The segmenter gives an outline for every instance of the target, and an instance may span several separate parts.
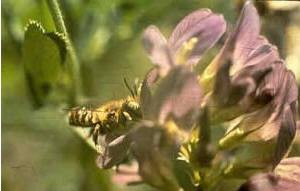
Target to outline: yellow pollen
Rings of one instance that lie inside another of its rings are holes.
[[[176,63],[179,64],[185,64],[187,62],[188,58],[194,49],[196,44],[197,44],[198,40],[198,38],[194,37],[188,40],[189,41],[184,42],[182,46],[178,52],[176,56]]]

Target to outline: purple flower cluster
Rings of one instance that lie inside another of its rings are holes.
[[[155,65],[147,74],[142,84],[138,100],[143,116],[128,132],[111,141],[105,154],[98,158],[98,165],[103,168],[109,168],[131,153],[138,164],[138,172],[144,182],[163,190],[191,190],[183,182],[178,169],[178,154],[182,146],[189,143],[196,133],[196,146],[188,150],[193,160],[188,160],[190,170],[195,174],[199,173],[201,183],[192,185],[194,189],[217,190],[221,179],[240,178],[251,179],[240,187],[239,191],[250,190],[300,190],[300,158],[292,158],[284,159],[287,155],[296,133],[298,87],[293,73],[287,69],[284,62],[280,57],[276,47],[260,34],[260,23],[257,11],[251,2],[246,2],[234,30],[229,33],[223,46],[218,54],[201,74],[197,74],[194,69],[197,64],[201,64],[201,58],[206,51],[213,47],[226,31],[226,23],[223,16],[213,13],[207,9],[200,9],[190,14],[181,20],[167,40],[156,26],[150,26],[144,31],[143,42],[147,53],[151,61]],[[209,134],[219,128],[223,129],[224,135],[214,143],[210,142]],[[203,156],[210,155],[204,166],[200,161]],[[292,166],[296,167],[291,171],[281,170]],[[251,176],[260,171],[265,173]]]

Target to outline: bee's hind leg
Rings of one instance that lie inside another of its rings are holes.
[[[91,129],[90,134],[89,136],[93,138],[92,139],[95,145],[99,144],[98,143],[98,137],[100,133],[100,124],[96,124],[96,126],[95,127]]]
[[[99,132],[100,125],[98,124],[94,125],[96,126],[90,128],[89,133],[88,131],[87,139],[90,138],[92,138],[94,143],[95,143],[96,146],[96,140],[97,142],[96,138],[97,140],[97,135]]]

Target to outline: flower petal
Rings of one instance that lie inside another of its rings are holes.
[[[188,117],[189,119],[188,123],[193,122],[191,119],[195,114],[198,110],[200,106],[202,96],[202,92],[197,79],[197,76],[193,73],[186,67],[182,66],[178,66],[180,67],[173,68],[170,72],[161,82],[158,87],[158,88],[153,97],[152,109],[152,113],[155,119],[161,124],[165,123],[168,119],[170,117],[176,120],[182,120],[183,124]]]
[[[225,32],[226,26],[223,16],[214,14],[208,9],[201,9],[190,14],[181,20],[174,30],[169,39],[168,43],[171,50],[175,55],[182,48],[183,44],[189,40],[194,37],[197,38],[197,42],[192,52],[189,56],[188,60],[188,64],[196,64],[200,59],[203,53],[214,45],[216,42],[222,35]]]
[[[256,52],[260,52],[259,56],[257,53],[251,55],[254,57],[261,58],[260,53],[261,54],[267,51],[262,48],[258,49],[256,48],[266,43],[266,39],[259,37],[260,27],[259,16],[253,4],[249,0],[244,6],[235,29],[229,36],[226,40],[225,44],[217,55],[204,71],[201,80],[203,82],[205,91],[209,91],[211,89],[211,85],[215,75],[222,65],[229,62],[233,64],[232,65],[230,73],[234,74],[241,69],[247,60],[247,59],[251,58],[250,53]]]
[[[141,88],[140,97],[140,101],[141,109],[143,114],[143,118],[145,119],[149,119],[150,115],[151,117],[150,110],[152,99],[152,94],[150,89],[153,84],[158,80],[159,76],[159,72],[157,68],[152,68],[146,75],[145,79],[143,81]]]
[[[130,145],[131,141],[129,139],[126,135],[121,135],[110,142],[105,146],[104,147],[104,152],[97,156],[96,163],[99,168],[105,169],[110,168],[115,165],[119,164],[126,156],[128,152]]]
[[[169,69],[170,69],[173,64],[174,66],[173,56],[170,51],[168,47],[167,42],[165,38],[161,33],[157,27],[153,25],[151,25],[144,31],[143,38],[143,42],[145,49],[148,54],[149,57],[153,64],[158,65],[160,70],[162,74],[166,74]]]
[[[295,79],[291,72],[286,69],[283,64],[280,63],[275,65],[274,69],[273,67],[273,72],[269,73],[264,80],[263,88],[256,92],[256,97],[260,96],[265,96],[270,97],[269,106],[271,108],[270,112],[270,116],[265,125],[261,128],[260,133],[264,139],[270,139],[272,134],[275,133],[276,136],[279,131],[278,141],[282,143],[279,138],[282,134],[284,137],[285,131],[288,135],[292,135],[295,127],[296,129],[296,117],[297,113],[296,109],[298,93],[297,86]],[[287,143],[291,141],[291,139],[288,139],[283,142],[287,141]],[[287,117],[287,113],[292,116]],[[289,147],[284,147],[285,149],[281,148],[284,150]],[[288,127],[285,127],[288,123]],[[285,129],[280,129],[284,127]],[[284,146],[285,144],[281,145]]]
[[[298,89],[296,81],[294,75],[289,71],[285,70],[285,77],[282,84],[278,94],[275,98],[274,102],[278,105],[277,108],[282,112],[281,117],[281,124],[277,140],[273,165],[276,166],[284,156],[285,156],[289,149],[295,136],[297,128],[297,107]]]
[[[258,43],[257,38],[259,37],[260,29],[260,25],[259,16],[256,9],[253,4],[249,1],[247,1],[244,6],[240,15],[237,26],[235,30],[230,37],[228,41],[228,43],[233,43],[234,45],[234,49],[233,60],[238,60],[238,62],[243,63],[244,63],[250,53],[256,45]],[[234,63],[237,64],[239,63]]]
[[[130,185],[143,182],[141,177],[138,173],[138,166],[137,162],[133,161],[130,165],[126,164],[127,165],[122,165],[118,166],[117,171],[112,174],[112,182],[116,184],[123,185]]]
[[[230,93],[231,81],[229,73],[231,65],[231,64],[229,61],[221,66],[217,72],[213,92],[213,96],[214,100],[218,106],[225,106],[228,102],[229,97]]]
[[[165,129],[161,127],[157,126],[153,123],[149,121],[143,121],[139,123],[134,130],[130,132],[130,137],[133,142],[132,146],[132,150],[133,154],[137,160],[139,165],[139,173],[142,177],[144,181],[153,186],[161,189],[162,190],[178,190],[179,188],[176,178],[173,172],[173,166],[172,161],[176,157],[175,153],[177,152],[177,147],[174,143],[173,139],[167,134]]]
[[[253,176],[237,190],[240,191],[283,191],[281,190],[288,191],[296,191],[300,190],[300,158],[298,157],[292,157],[294,158],[289,158],[285,159],[282,161],[280,163],[276,168],[274,172],[264,173],[258,174]]]
[[[275,168],[275,173],[280,176],[283,177],[297,181],[300,183],[300,157],[289,157],[291,158],[286,158],[281,161],[279,165]]]
[[[276,144],[275,150],[273,163],[273,167],[276,167],[277,165],[281,160],[287,153],[294,139],[296,132],[296,125],[295,114],[293,114],[289,105],[286,105],[286,106],[284,109],[281,124]]]

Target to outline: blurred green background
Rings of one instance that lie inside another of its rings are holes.
[[[98,169],[95,163],[96,153],[69,128],[66,119],[66,114],[63,110],[67,103],[49,103],[38,109],[34,108],[30,98],[24,72],[24,66],[22,62],[22,46],[24,38],[24,28],[30,19],[38,20],[49,32],[56,30],[46,3],[42,0],[3,0],[2,5],[1,25],[2,63],[2,183],[2,189],[11,191],[24,190],[36,191],[45,190],[73,191],[80,190],[154,190],[144,185],[127,187],[112,184],[109,171]],[[141,79],[151,66],[141,44],[141,35],[144,28],[150,24],[156,24],[167,36],[181,18],[192,11],[201,8],[209,8],[216,12],[221,13],[229,23],[233,23],[238,13],[238,1],[207,0],[74,0],[64,0],[59,1],[67,28],[79,59],[82,85],[81,103],[102,103],[107,100],[122,98],[129,94],[123,83],[124,76],[131,83],[137,78]],[[212,49],[204,59],[202,65],[206,65],[221,45],[217,45],[215,49]],[[276,22],[273,27],[279,26]],[[278,45],[283,42],[279,40]],[[277,30],[281,30],[280,25]]]

